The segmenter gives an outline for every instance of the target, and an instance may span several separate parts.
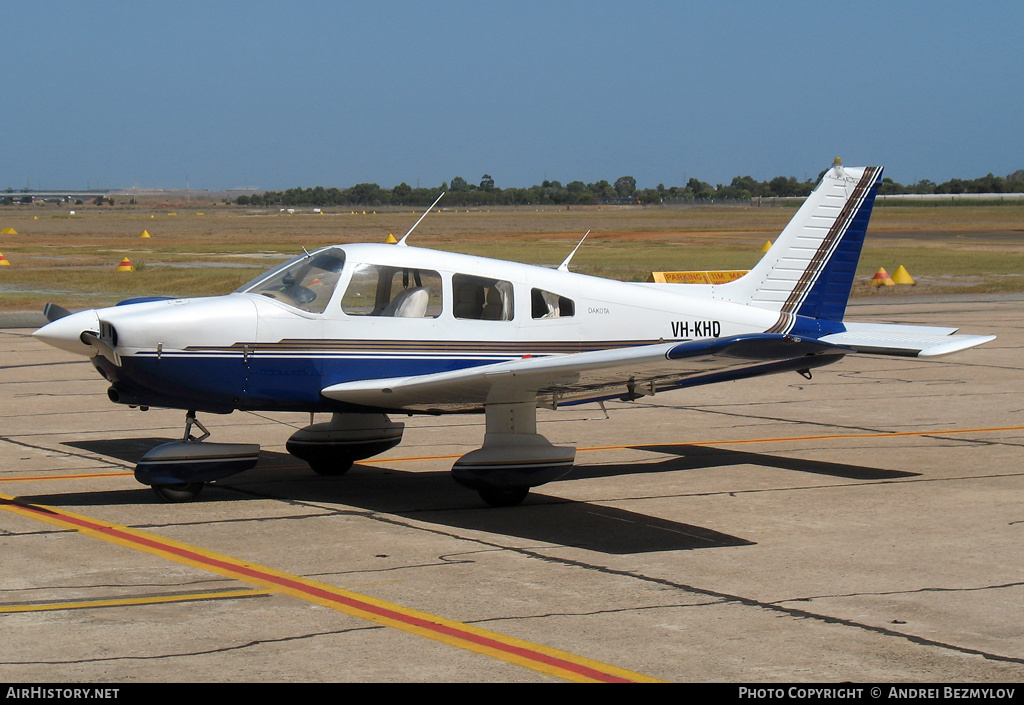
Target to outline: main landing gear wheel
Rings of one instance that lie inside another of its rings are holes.
[[[486,429],[483,446],[460,457],[452,466],[452,477],[458,484],[477,491],[483,501],[493,507],[512,507],[522,502],[532,488],[557,479],[570,471],[575,460],[575,448],[552,445],[546,438],[537,433],[537,406],[531,394],[528,401],[497,402],[485,405],[485,423]]]
[[[331,459],[317,460],[307,460],[312,470],[318,475],[326,477],[340,476],[348,472],[354,464],[354,460],[350,458],[340,457],[336,457]]]
[[[484,502],[493,507],[509,507],[518,505],[526,498],[529,493],[529,487],[523,487],[521,488],[495,488],[479,489],[478,494]]]
[[[371,413],[363,414],[337,412],[333,413],[329,423],[313,423],[298,430],[287,440],[286,449],[290,454],[308,463],[312,470],[320,476],[334,477],[346,474],[355,461],[371,457],[394,447],[401,441],[404,424],[393,422],[384,414]]]
[[[180,503],[192,501],[198,496],[203,488],[205,483],[199,482],[185,483],[152,485],[151,488],[158,497],[165,503]]]

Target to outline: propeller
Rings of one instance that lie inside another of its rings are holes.
[[[51,303],[47,303],[44,307],[43,312],[44,316],[48,321],[52,322],[71,315],[70,311],[58,305]]]

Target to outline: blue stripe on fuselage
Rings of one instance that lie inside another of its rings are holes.
[[[97,365],[129,404],[223,412],[231,409],[274,411],[329,411],[341,408],[338,403],[321,397],[320,392],[326,386],[355,380],[422,375],[450,371],[515,359],[522,356],[482,355],[467,356],[435,355],[306,355],[275,356],[264,354],[208,354],[175,352],[171,353],[145,353],[122,357],[122,367],[101,363]]]

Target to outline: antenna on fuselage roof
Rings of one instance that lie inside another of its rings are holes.
[[[441,199],[446,194],[443,191],[434,202],[420,217],[408,232],[398,241],[397,245],[406,246],[406,240],[412,232],[425,217]]]
[[[576,252],[582,244],[591,231],[589,229],[581,240],[564,261],[556,268],[560,271],[568,271],[568,266],[570,261]]]

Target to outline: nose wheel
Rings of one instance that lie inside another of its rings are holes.
[[[150,487],[160,500],[165,503],[182,503],[191,501],[197,498],[206,484],[202,482],[183,482],[179,483],[154,484]],[[208,429],[197,419],[195,411],[189,410],[186,414],[186,421],[183,442],[188,443],[200,443],[211,435]],[[191,432],[194,425],[202,431],[202,436],[194,437]]]
[[[205,484],[200,482],[184,483],[153,485],[151,488],[160,500],[165,503],[180,503],[192,501],[198,497]]]
[[[205,484],[250,469],[258,463],[259,445],[205,442],[210,434],[204,425],[196,419],[195,411],[189,410],[186,415],[185,431],[182,440],[166,443],[150,450],[140,461],[136,467],[135,476],[139,482],[149,485],[162,502],[171,503],[189,502],[197,498]],[[202,432],[198,437],[192,434],[193,426]]]

